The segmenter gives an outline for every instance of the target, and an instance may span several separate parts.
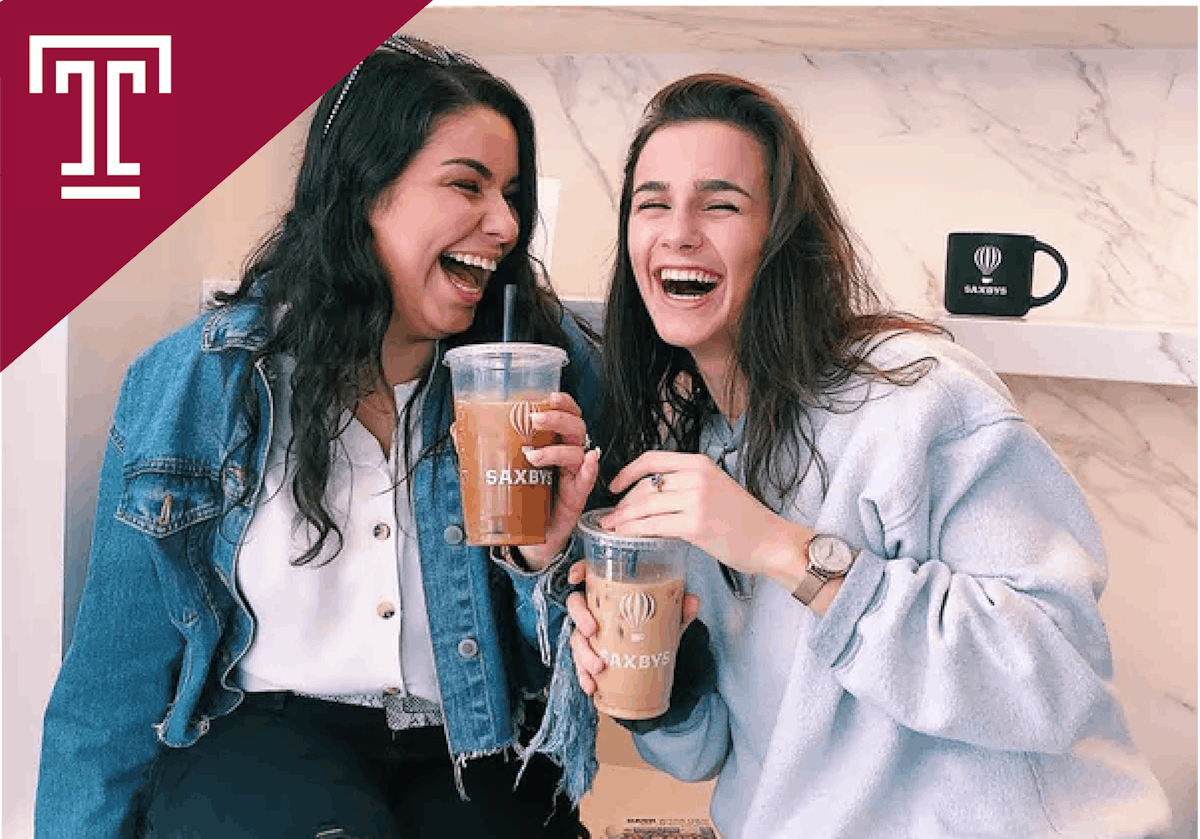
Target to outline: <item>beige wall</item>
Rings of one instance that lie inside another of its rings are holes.
[[[41,737],[41,717],[57,671],[61,639],[59,620],[63,589],[63,556],[62,545],[67,401],[66,384],[67,329],[62,321],[0,374],[2,429],[5,446],[3,453],[3,575],[3,682],[2,703],[4,718],[2,769],[3,784],[1,836],[19,839],[31,835],[34,784]]]

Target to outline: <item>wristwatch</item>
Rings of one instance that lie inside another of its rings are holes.
[[[805,552],[808,560],[803,579],[793,592],[793,596],[807,607],[829,580],[843,577],[849,570],[858,554],[846,542],[834,536],[823,534],[816,534],[810,539],[805,548]]]

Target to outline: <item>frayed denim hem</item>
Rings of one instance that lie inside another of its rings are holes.
[[[541,725],[521,754],[522,766],[517,777],[518,784],[533,754],[541,752],[563,769],[558,791],[565,791],[574,806],[578,806],[583,796],[590,790],[599,767],[595,754],[598,716],[593,703],[578,684],[569,641],[574,628],[574,622],[567,616],[560,631],[545,713]]]

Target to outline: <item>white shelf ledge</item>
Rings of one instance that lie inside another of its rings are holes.
[[[948,316],[937,321],[954,335],[957,342],[977,355],[998,373],[1106,380],[1192,386],[1197,386],[1197,334],[1183,326],[1113,325],[1027,321],[1021,319]]]

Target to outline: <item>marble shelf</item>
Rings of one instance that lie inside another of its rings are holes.
[[[1197,335],[1194,331],[1175,326],[1130,325],[1122,326],[1000,318],[947,316],[937,321],[954,335],[957,342],[977,355],[998,373],[1193,386],[1197,386]]]

